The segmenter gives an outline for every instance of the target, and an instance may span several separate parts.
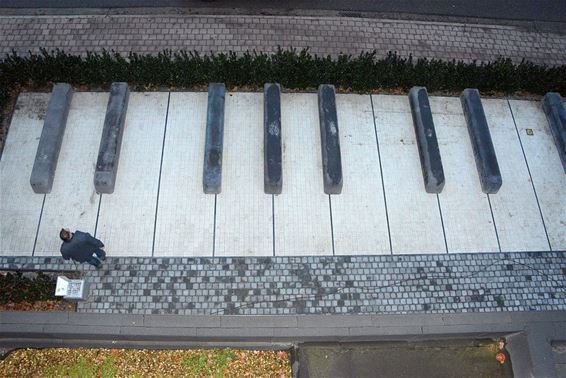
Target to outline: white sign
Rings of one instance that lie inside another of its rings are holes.
[[[69,279],[64,276],[58,276],[56,285],[55,294],[57,296],[62,296],[66,299],[86,300],[88,294],[88,289],[85,280],[77,280]]]
[[[65,296],[68,294],[69,282],[70,280],[64,276],[58,276],[57,279],[55,292],[55,296]]]

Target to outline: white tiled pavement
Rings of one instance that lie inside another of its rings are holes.
[[[489,196],[482,193],[459,98],[430,97],[446,178],[444,190],[440,195],[425,193],[408,96],[370,95],[337,95],[337,108],[341,143],[344,187],[340,195],[327,196],[323,189],[317,94],[282,93],[283,193],[274,197],[263,193],[263,95],[254,93],[228,93],[226,99],[222,194],[215,196],[202,193],[202,171],[207,101],[206,93],[131,93],[115,192],[99,196],[94,192],[92,180],[107,98],[104,93],[75,93],[64,138],[52,192],[46,195],[33,194],[29,181],[49,94],[23,93],[19,98],[0,163],[0,255],[58,255],[57,231],[62,225],[94,233],[105,242],[109,256],[213,256],[286,255],[380,254],[484,252],[566,250],[566,178],[539,102],[482,99],[504,183],[498,193]],[[533,129],[533,136],[528,136],[525,129]]]
[[[466,124],[459,98],[436,97],[430,99],[431,108],[445,175],[445,186],[439,197],[446,238],[448,252],[494,252],[499,251],[496,233],[487,196],[482,191]]]
[[[181,93],[175,92],[170,94],[170,99],[162,167],[154,251],[154,256],[166,256],[175,251],[176,256],[211,256],[213,248],[214,220],[214,196],[203,194],[202,180],[207,104],[207,93]]]
[[[58,235],[61,227],[71,227],[94,234],[100,197],[96,192],[93,184],[93,180],[101,135],[103,128],[106,109],[109,95],[105,93],[74,93],[72,100],[51,193],[46,195],[35,251],[36,256],[53,255],[58,253],[61,243]]]
[[[343,188],[341,194],[331,196],[333,230],[334,234],[335,253],[343,255],[350,254],[390,254],[390,248],[386,214],[374,123],[370,97],[357,95],[338,95],[336,97],[343,172]]]
[[[318,102],[316,94],[283,94],[281,96],[281,116],[283,167],[283,183],[282,194],[275,196],[274,204],[275,228],[275,250],[277,255],[329,255],[333,254],[329,198],[324,192],[322,170],[322,162],[320,142],[320,129],[318,113]]]
[[[0,162],[0,254],[5,255],[31,255],[33,251],[44,195],[34,193],[30,185],[30,178],[39,141],[49,98],[49,94],[29,93],[23,93],[19,95],[15,111],[13,115],[10,129]]]
[[[108,195],[102,194],[96,238],[102,239],[106,246],[105,250],[109,255],[120,256],[150,256],[152,252],[159,175],[168,99],[168,93],[130,93],[129,102],[118,167],[118,171],[114,193]]]
[[[264,194],[263,133],[263,94],[253,93],[227,93],[225,100],[225,116],[222,173],[222,193],[217,194],[215,256],[244,256],[273,255],[273,222],[272,195]]]
[[[511,100],[510,105],[524,150],[545,224],[552,250],[566,250],[566,178],[545,116],[540,103],[535,102]],[[534,131],[532,136],[527,135],[527,129]]]
[[[526,163],[522,152],[521,145],[507,100],[492,100],[483,102],[486,116],[504,184],[497,193],[489,195],[502,252],[520,251],[549,250],[549,245]]]
[[[393,254],[416,253],[435,253],[446,252],[444,237],[437,196],[425,191],[408,96],[396,96],[376,95],[372,96],[377,134],[382,165],[392,248]]]

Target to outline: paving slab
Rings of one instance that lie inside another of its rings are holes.
[[[216,213],[215,256],[250,256],[273,255],[273,218],[272,195],[264,193],[264,169],[262,149],[263,131],[263,94],[255,93],[230,93],[226,95],[225,110],[225,139],[223,173],[224,191],[217,196]]]
[[[483,193],[477,175],[473,151],[459,99],[446,97],[430,97],[432,112],[434,118],[439,146],[443,157],[443,164],[446,183],[442,192],[438,195],[443,221],[448,252],[499,252],[498,242],[487,195]]]
[[[318,117],[317,94],[293,94],[289,93],[281,95],[282,124],[285,128],[283,135],[283,171],[285,175],[285,184],[282,195],[274,197],[274,214],[275,252],[276,256],[291,255],[311,255],[332,254],[332,239],[330,217],[329,198],[324,192],[323,181],[321,176],[322,164],[320,153],[320,135]]]
[[[180,256],[212,256],[214,228],[214,196],[204,194],[202,190],[202,175],[206,125],[207,93],[179,93],[171,92],[161,174],[161,178],[156,222],[154,256],[168,256],[173,251]]]
[[[99,198],[92,181],[94,175],[98,149],[104,123],[104,117],[108,95],[104,93],[80,92],[74,94],[70,107],[65,134],[60,151],[58,168],[55,174],[52,190],[46,197],[36,245],[35,255],[60,255],[59,251],[61,244],[59,234],[60,228],[69,228],[73,231],[77,229],[94,235],[99,202]]]
[[[540,103],[516,100],[510,100],[509,102],[531,175],[552,250],[566,250],[566,234],[565,230],[566,220],[566,177],[545,116]]]
[[[498,154],[498,161],[502,177],[506,178],[505,182],[496,194],[489,195],[500,244],[502,252],[521,251],[542,251],[550,249],[538,204],[521,146],[519,138],[507,100],[484,99],[483,104],[494,147]]]
[[[437,196],[426,192],[422,184],[422,176],[418,152],[409,102],[406,96],[372,95],[376,129],[383,172],[383,178],[391,238],[391,246],[393,254],[420,253],[439,253],[446,252],[441,219]]]
[[[120,162],[120,170],[117,177],[114,194],[102,194],[96,236],[106,244],[106,251],[109,256],[151,256],[153,239],[158,184],[168,100],[168,93],[156,92],[152,93],[132,92],[129,99],[128,111],[122,143]]]
[[[41,134],[49,98],[49,93],[21,93],[18,98],[0,162],[0,211],[2,219],[0,223],[0,253],[5,256],[32,255],[34,248],[35,239],[41,213],[44,195],[34,193],[29,183],[36,152]]]
[[[370,96],[344,95],[338,94],[336,98],[338,121],[340,128],[342,167],[345,179],[341,194],[331,197],[335,253],[340,255],[357,254],[389,254],[390,250],[387,217],[384,200],[378,151],[373,120]]]

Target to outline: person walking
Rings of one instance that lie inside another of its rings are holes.
[[[78,262],[82,263],[86,262],[94,266],[98,269],[102,268],[102,263],[106,258],[106,253],[103,249],[104,245],[101,241],[95,238],[88,233],[82,232],[77,230],[73,234],[69,229],[62,228],[59,235],[63,242],[60,249],[61,254],[65,260],[71,259]]]

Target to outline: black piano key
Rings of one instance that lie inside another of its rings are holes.
[[[208,100],[205,149],[203,173],[203,189],[205,194],[219,194],[221,191],[221,181],[223,148],[224,116],[225,92],[225,85],[222,83],[210,83],[208,89]]]
[[[73,93],[73,89],[69,84],[63,83],[57,83],[53,88],[47,109],[40,139],[30,179],[30,184],[34,192],[44,194],[51,191],[65,129]]]
[[[490,133],[478,90],[476,89],[465,89],[460,97],[473,150],[481,185],[483,193],[492,194],[497,193],[502,184],[502,179]]]
[[[566,174],[566,111],[563,104],[563,101],[559,93],[550,92],[545,95],[543,99],[543,107],[557,150],[563,166],[564,171]]]
[[[337,194],[341,193],[343,182],[341,160],[341,155],[336,107],[335,88],[331,85],[320,85],[318,91],[319,118],[320,122],[321,142],[323,169],[324,190],[326,194]]]
[[[273,84],[269,83],[264,85],[264,192],[268,194],[281,194],[282,190],[282,160],[281,137],[281,113],[280,90],[279,84]]]
[[[445,183],[445,179],[442,162],[437,139],[426,88],[424,87],[413,87],[409,93],[409,98],[418,148],[426,193],[441,193]]]
[[[111,88],[105,118],[94,178],[94,184],[95,188],[98,193],[113,193],[115,185],[119,161],[122,139],[125,123],[129,98],[129,88],[127,83],[123,82],[113,82]]]

